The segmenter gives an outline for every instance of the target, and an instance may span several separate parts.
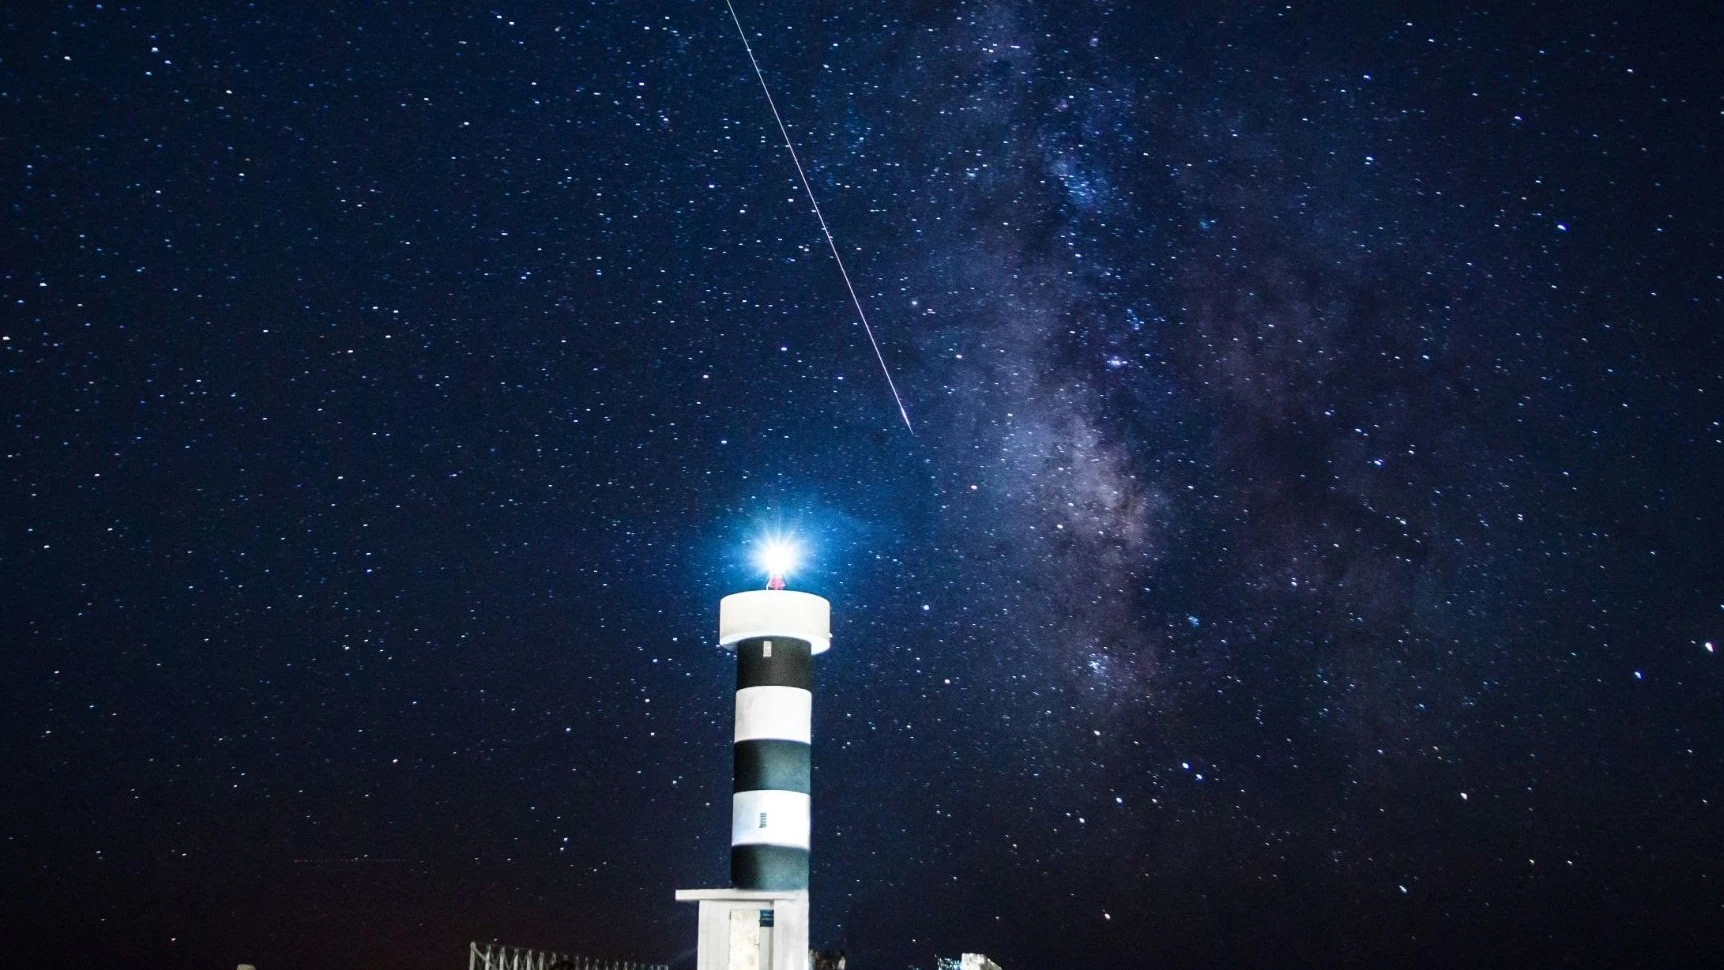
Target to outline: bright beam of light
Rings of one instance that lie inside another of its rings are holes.
[[[800,558],[800,549],[794,541],[783,538],[772,538],[764,541],[755,555],[758,566],[767,571],[770,577],[784,577],[797,566]]]

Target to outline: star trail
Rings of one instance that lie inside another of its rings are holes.
[[[719,597],[765,583],[753,559],[762,536],[796,537],[791,586],[832,600],[833,648],[813,673],[811,939],[861,970],[904,970],[972,950],[1010,970],[1166,966],[1712,965],[1724,951],[1724,560],[1724,283],[1717,18],[1676,5],[895,2],[736,4],[807,180],[787,160],[726,4],[692,0],[474,7],[391,1],[340,6],[72,2],[2,11],[4,474],[4,920],[11,959],[58,965],[430,968],[463,966],[469,939],[692,967],[694,913],[671,893],[727,880],[734,664],[715,643]],[[877,351],[917,423],[907,436],[875,368]]]

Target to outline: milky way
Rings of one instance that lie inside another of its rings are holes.
[[[1716,27],[1650,8],[1485,9],[1075,3],[742,4],[737,9],[916,427],[906,433],[723,4],[683,1],[453,12],[386,2],[333,11],[73,5],[4,15],[13,44],[0,79],[10,153],[3,352],[8,379],[5,864],[32,892],[6,909],[12,940],[49,961],[329,967],[458,965],[473,938],[690,965],[694,915],[671,892],[725,879],[732,667],[712,644],[718,597],[762,582],[748,555],[763,533],[794,532],[809,559],[791,583],[832,598],[835,646],[815,667],[813,937],[863,968],[919,966],[968,950],[1022,968],[1210,964],[1703,963],[1722,949],[1720,668],[1724,607],[1716,491],[1723,465]]]

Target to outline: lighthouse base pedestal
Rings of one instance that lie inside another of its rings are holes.
[[[700,904],[696,970],[807,970],[809,963],[808,892],[731,889],[677,890],[676,900]]]

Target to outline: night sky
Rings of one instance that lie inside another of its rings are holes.
[[[1167,966],[1700,965],[1724,953],[1724,165],[1724,42],[1715,12],[1644,4],[1334,4],[745,1],[737,6],[915,426],[906,431],[722,0],[554,4],[18,3],[0,12],[0,394],[5,417],[0,559],[0,908],[8,959],[139,967],[458,968],[472,939],[691,965],[696,912],[672,891],[727,883],[733,661],[715,646],[718,598],[765,583],[750,554],[766,534],[793,533],[806,553],[790,584],[832,599],[834,648],[816,663],[812,937],[863,970],[899,970],[975,950],[1014,970]]]

